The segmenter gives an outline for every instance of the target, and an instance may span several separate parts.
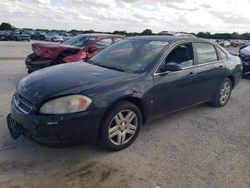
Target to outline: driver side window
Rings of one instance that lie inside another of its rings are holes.
[[[166,64],[171,63],[175,63],[179,64],[182,68],[188,67],[193,65],[194,61],[193,51],[191,43],[184,43],[178,46],[173,50],[172,50],[166,58],[165,61]]]

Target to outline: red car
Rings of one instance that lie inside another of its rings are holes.
[[[30,73],[36,70],[55,65],[63,63],[67,63],[79,61],[86,61],[92,57],[98,52],[114,43],[115,42],[124,38],[124,37],[120,35],[102,34],[83,34],[68,40],[61,44],[39,43],[32,43],[32,49],[33,53],[27,56],[25,63],[29,73]]]

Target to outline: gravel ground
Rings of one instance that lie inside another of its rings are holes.
[[[27,76],[24,64],[24,58],[30,51],[30,43],[24,42],[0,42],[0,57],[19,57],[21,60],[0,60],[0,154],[0,188],[45,187],[59,188],[64,187],[87,187],[116,188],[121,187],[134,188],[154,188],[158,186],[162,188],[191,187],[203,188],[207,187],[230,188],[250,188],[250,115],[250,99],[249,95],[250,87],[249,80],[242,80],[233,92],[229,103],[223,108],[214,108],[207,104],[202,105],[178,112],[153,121],[143,127],[135,143],[124,151],[114,153],[105,151],[96,145],[84,144],[78,146],[66,148],[50,148],[36,144],[22,137],[15,141],[11,139],[6,126],[6,117],[10,110],[10,99],[16,85],[22,77]]]

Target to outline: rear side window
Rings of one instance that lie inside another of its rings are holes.
[[[198,64],[202,64],[216,61],[218,60],[217,54],[215,49],[213,45],[206,43],[194,43],[194,47],[195,47],[197,53],[198,63]]]
[[[217,48],[217,50],[222,60],[223,58],[223,60],[227,59],[227,55],[224,53],[226,52],[224,52],[219,48]]]
[[[112,43],[112,39],[110,38],[105,38],[107,39],[102,39],[96,42],[97,47],[100,48],[105,48],[111,45]]]

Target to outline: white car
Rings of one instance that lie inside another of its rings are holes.
[[[46,41],[57,42],[63,42],[64,40],[64,38],[62,36],[54,34],[48,33],[50,34],[45,35],[45,39]]]
[[[232,44],[228,41],[224,41],[223,46],[226,47],[230,47],[231,45]]]
[[[52,42],[64,42],[64,38],[61,36],[57,35],[52,38]]]

